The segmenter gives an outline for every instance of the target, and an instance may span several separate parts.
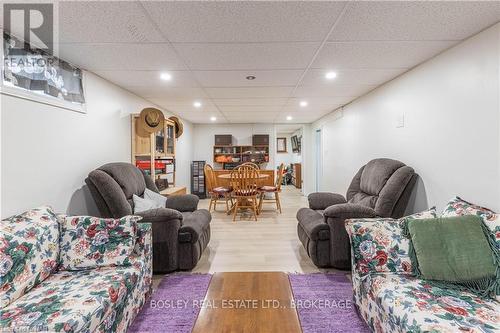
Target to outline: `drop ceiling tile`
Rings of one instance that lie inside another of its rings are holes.
[[[318,106],[324,106],[339,105],[344,104],[355,98],[357,96],[343,96],[339,97],[327,97],[295,98],[291,98],[287,100],[286,106],[299,106],[300,101],[308,101],[308,108],[312,108]]]
[[[347,40],[351,41],[362,40],[462,40],[478,32],[500,20],[500,2],[496,1],[391,1],[356,1],[350,3],[346,12],[331,35],[329,40]]]
[[[219,106],[283,106],[287,102],[288,98],[230,98],[216,98],[212,101]]]
[[[306,74],[304,78],[301,82],[302,85],[317,85],[332,86],[336,84],[353,85],[357,84],[368,85],[379,85],[390,80],[403,73],[406,69],[360,69],[340,70],[336,71],[337,77],[333,80],[329,80],[325,78],[325,74],[329,71],[326,69],[311,69]]]
[[[111,42],[115,43],[120,42],[138,43],[159,42],[165,41],[142,9],[138,2],[124,1],[62,1],[58,3],[59,14],[57,30],[59,34],[59,41],[64,43],[69,42],[81,42],[90,43]]]
[[[80,67],[91,71],[108,70],[185,70],[185,66],[172,50],[167,44],[126,44],[128,43],[116,44],[105,43],[101,44],[60,44],[60,48],[59,53],[61,58],[70,62]]]
[[[195,71],[194,74],[200,84],[205,87],[216,87],[261,86],[292,86],[297,83],[304,70],[285,70],[263,71],[254,70],[252,71]],[[245,78],[250,75],[256,76],[252,81]]]
[[[295,105],[285,106],[282,110],[282,112],[290,112],[296,114],[303,114],[316,115],[335,110],[336,109],[343,105],[344,104],[332,104],[330,105],[309,105],[305,108],[298,106],[300,105]]]
[[[219,110],[217,108],[211,107],[204,107],[199,109],[192,107],[186,106],[188,107],[181,107],[177,106],[173,107],[166,104],[158,104],[160,105],[166,109],[178,114],[189,114],[193,115],[197,114],[204,115],[215,115],[220,114]]]
[[[209,119],[213,116],[215,116],[217,120],[215,121],[218,123],[225,123],[228,121],[221,115],[215,114],[209,113],[211,114],[184,113],[180,113],[179,116],[193,123],[211,123],[213,122]]]
[[[197,98],[196,100],[192,98],[178,98],[158,97],[153,97],[148,99],[156,101],[159,103],[162,103],[162,105],[166,105],[170,107],[193,107],[194,100],[202,103],[202,107],[215,107],[215,105],[210,99],[206,98]]]
[[[191,99],[192,102],[199,99],[204,99],[208,97],[201,88],[175,87],[171,87],[156,85],[157,86],[146,87],[148,86],[127,87],[127,91],[128,90],[139,95],[147,98],[151,98],[176,99]]]
[[[230,2],[218,2],[212,1],[191,3],[193,2],[172,1],[158,2],[150,1],[143,4],[163,33],[173,42],[251,42],[274,41],[321,41],[329,30],[344,6],[343,2],[271,2],[236,1]]]
[[[299,86],[295,92],[294,97],[304,98],[325,97],[346,97],[359,96],[368,92],[376,87],[375,85],[336,85],[334,86]]]
[[[254,97],[277,98],[288,97],[292,91],[294,87],[249,87],[243,88],[237,87],[239,88],[206,88],[208,95],[213,98],[249,98]]]
[[[300,123],[310,123],[315,121],[322,117],[330,112],[331,111],[324,111],[326,112],[315,114],[291,114],[293,119],[289,122]],[[287,122],[286,117],[290,114],[284,113],[279,116],[279,117],[275,119],[275,122]]]
[[[232,115],[226,115],[226,119],[232,123],[273,123],[276,116],[272,114],[266,113],[258,113],[256,114],[242,114],[234,116]]]
[[[164,87],[198,87],[197,81],[193,77],[191,73],[187,71],[169,71],[168,73],[172,75],[172,79],[169,81],[165,81],[160,78],[162,71],[152,70],[147,71],[139,70],[131,70],[127,71],[119,70],[114,71],[95,71],[96,74],[122,87],[137,86],[146,86],[148,87],[156,85]]]
[[[227,114],[235,113],[240,112],[247,112],[251,113],[258,112],[277,112],[279,111],[284,107],[280,106],[219,106],[218,109]]]
[[[245,43],[227,44],[215,43],[211,44],[193,43],[182,44],[174,43],[173,45],[180,55],[186,62],[190,69],[197,71],[204,70],[270,70],[293,69],[302,69],[306,68],[320,44],[313,42],[305,42],[301,43]]]
[[[422,41],[418,42],[332,42],[326,43],[311,67],[317,69],[339,70],[344,69],[369,69],[374,68],[381,69],[410,68],[428,59],[455,44],[455,42],[445,41]]]

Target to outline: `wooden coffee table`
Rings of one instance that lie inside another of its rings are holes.
[[[192,332],[200,333],[223,332],[285,332],[289,333],[302,332],[297,312],[292,305],[293,296],[287,275],[281,272],[255,272],[239,273],[231,272],[229,273],[215,273],[212,278],[202,307]]]

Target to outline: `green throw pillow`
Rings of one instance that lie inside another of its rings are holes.
[[[490,295],[495,293],[499,283],[496,277],[499,271],[498,266],[499,261],[498,252],[490,239],[490,234],[486,233],[481,218],[473,215],[429,219],[407,220],[406,233],[410,238],[410,254],[415,272],[419,278],[438,281],[465,286],[477,291],[483,295]]]

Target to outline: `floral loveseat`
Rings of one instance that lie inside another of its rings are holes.
[[[7,219],[0,222],[0,332],[125,332],[144,303],[150,288],[152,274],[151,235],[151,224],[136,223],[138,218],[128,217],[118,220],[85,217],[69,218],[62,216],[56,216],[50,207],[41,207]]]
[[[351,241],[354,300],[360,314],[374,332],[410,332],[414,333],[427,332],[500,332],[500,301],[488,298],[481,298],[464,288],[460,289],[443,288],[428,281],[412,277],[411,261],[408,254],[409,242],[402,234],[400,220],[386,219],[353,219],[346,221],[346,228]],[[477,214],[484,218],[500,246],[500,220],[479,212],[476,206],[468,203],[457,197],[450,201],[442,216],[450,216],[468,214]],[[429,218],[436,217],[435,209],[411,216],[413,218]]]

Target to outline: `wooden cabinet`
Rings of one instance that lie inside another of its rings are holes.
[[[131,149],[132,153],[131,159],[133,164],[146,172],[153,180],[160,179],[167,179],[170,186],[175,186],[175,151],[176,147],[175,128],[175,124],[172,120],[165,119],[164,128],[157,132],[153,133],[147,133],[138,125],[140,117],[137,113],[131,116],[131,133],[132,145]]]
[[[293,163],[292,166],[292,183],[295,187],[299,189],[302,187],[301,168],[301,164],[299,163]]]
[[[232,135],[215,135],[215,145],[222,146],[228,146],[232,145]]]
[[[257,134],[252,136],[252,145],[256,146],[261,145],[269,145],[269,135],[265,134]]]
[[[215,145],[213,153],[213,159],[214,163],[222,164],[223,170],[225,165],[237,166],[242,163],[248,162],[252,162],[257,164],[261,164],[269,162],[269,145],[247,146],[219,146]]]

